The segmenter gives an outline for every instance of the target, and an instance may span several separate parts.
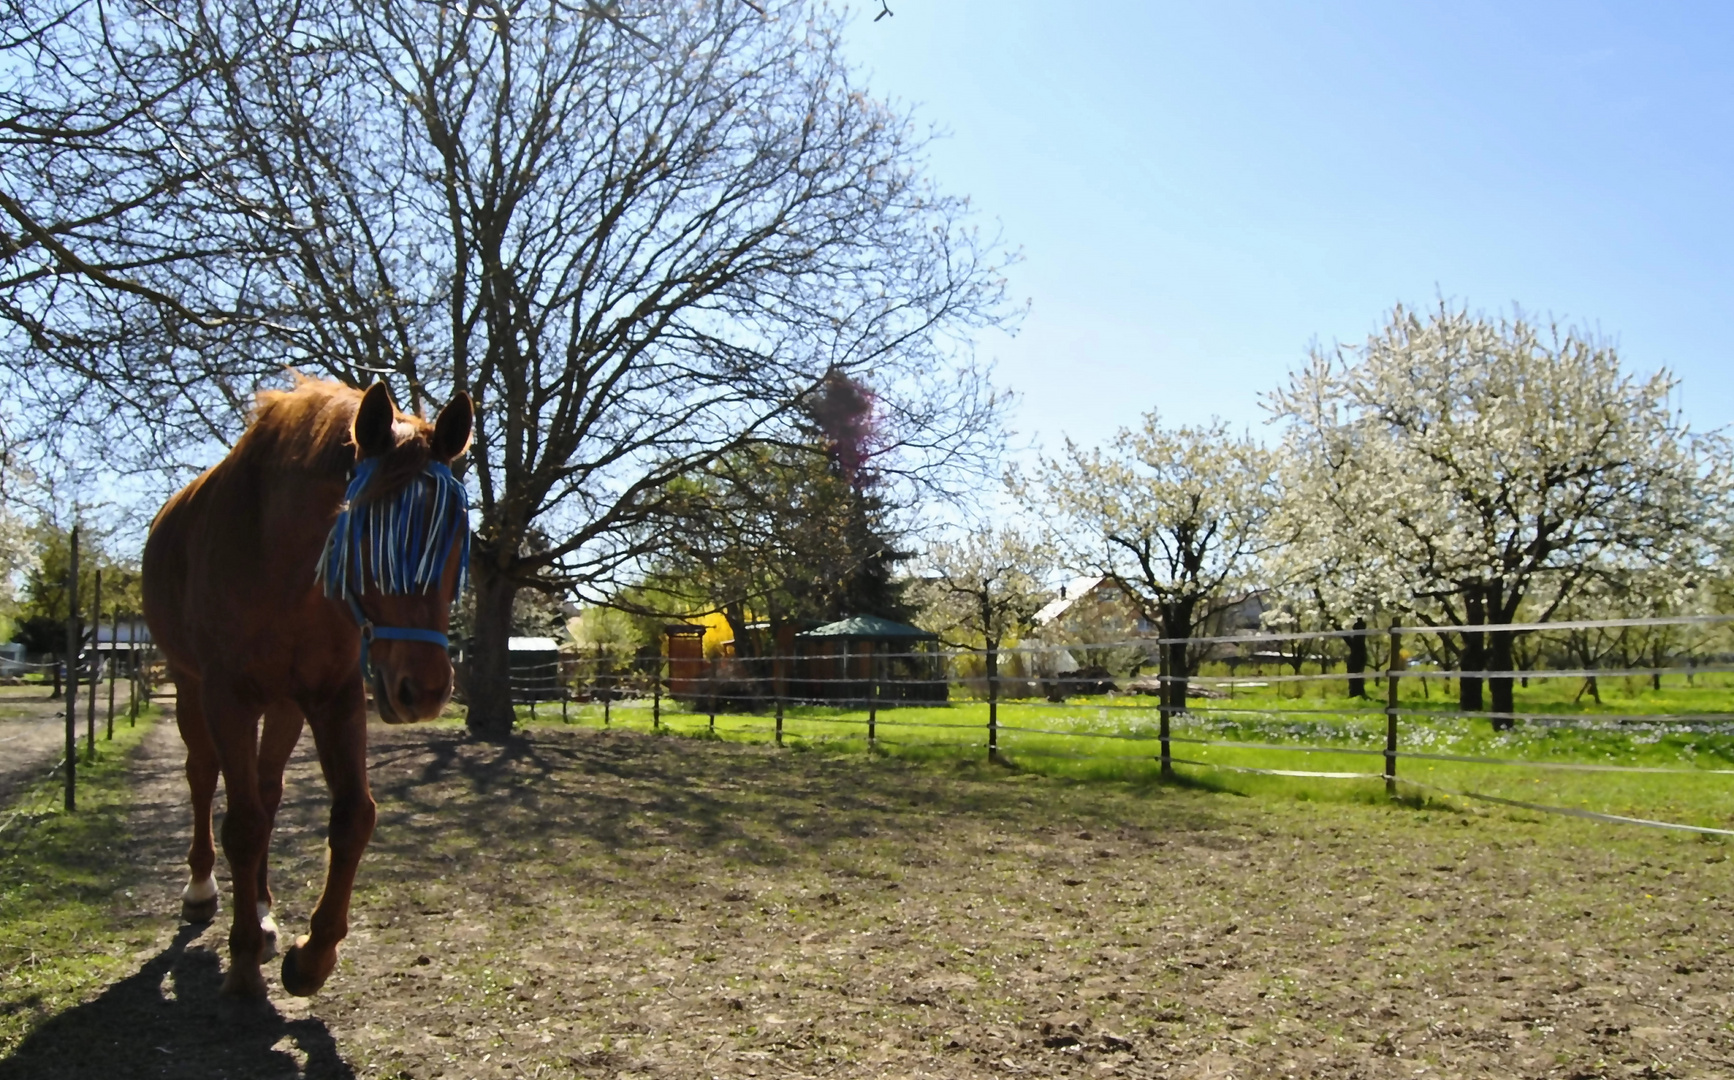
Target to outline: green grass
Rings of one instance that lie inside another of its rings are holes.
[[[124,853],[128,805],[127,758],[156,720],[154,709],[144,711],[137,726],[117,725],[114,741],[98,740],[95,762],[79,761],[77,813],[62,811],[62,780],[58,772],[31,785],[0,812],[0,972],[0,1058],[6,1055],[40,1022],[65,1010],[133,968],[135,952],[150,945],[159,924],[133,917],[135,906],[125,888],[129,862]]]
[[[1646,679],[1603,680],[1601,703],[1572,699],[1582,681],[1540,680],[1517,690],[1517,712],[1557,715],[1575,726],[1522,721],[1512,731],[1494,732],[1487,720],[1445,716],[1401,716],[1398,750],[1451,756],[1499,758],[1515,765],[1399,758],[1398,777],[1441,788],[1549,805],[1718,828],[1734,828],[1734,776],[1716,772],[1734,769],[1734,677],[1714,674],[1668,680],[1656,691]],[[1384,780],[1255,775],[1233,768],[1380,774],[1386,727],[1383,686],[1368,685],[1376,700],[1348,699],[1337,681],[1238,688],[1233,698],[1195,701],[1196,711],[1173,720],[1173,757],[1203,764],[1175,766],[1178,781],[1246,795],[1324,801],[1384,800]],[[1158,715],[1151,697],[1115,696],[1053,704],[1043,701],[1002,702],[999,711],[1001,760],[1008,768],[1084,782],[1158,783]],[[979,701],[961,701],[945,706],[881,709],[872,751],[935,761],[965,762],[986,757],[987,706]],[[783,742],[794,749],[866,752],[867,711],[796,705],[785,710]],[[1400,681],[1400,709],[1442,713],[1456,711],[1454,686],[1411,678]],[[773,739],[773,717],[769,715],[717,714],[714,737],[757,742]],[[712,737],[710,717],[664,698],[660,727],[673,735]],[[1727,717],[1673,728],[1600,720],[1596,717],[1655,714],[1723,715]],[[642,731],[654,727],[650,701],[615,702],[614,725]],[[1399,793],[1420,805],[1468,809],[1488,805],[1408,784]],[[1574,771],[1539,768],[1537,762],[1679,770],[1665,773]],[[572,704],[568,723],[600,726],[601,706]],[[559,704],[536,709],[538,724],[560,724]],[[1271,749],[1204,745],[1199,743],[1260,743]],[[520,707],[520,720],[530,723],[530,710]]]

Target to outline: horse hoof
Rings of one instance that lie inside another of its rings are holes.
[[[195,924],[202,924],[211,922],[219,911],[219,896],[213,896],[207,899],[195,901],[182,899],[181,917],[184,922]]]
[[[275,1012],[268,1000],[262,993],[257,997],[232,994],[225,992],[218,996],[216,1004],[216,1016],[219,1022],[227,1025],[256,1023],[269,1019]]]
[[[256,1006],[266,1001],[266,988],[264,980],[257,966],[241,964],[231,966],[223,981],[218,1003],[227,1001],[249,1006]]]
[[[300,997],[310,996],[318,991],[324,982],[324,978],[318,977],[312,972],[302,970],[305,954],[303,947],[307,938],[302,937],[287,950],[283,957],[281,972],[281,984],[287,993]]]

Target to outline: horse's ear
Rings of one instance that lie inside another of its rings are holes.
[[[437,418],[431,446],[431,455],[435,460],[448,463],[463,454],[469,447],[472,436],[474,410],[472,401],[468,394],[460,390],[442,410]]]
[[[395,449],[395,435],[393,430],[395,410],[384,382],[376,382],[365,392],[356,412],[352,425],[352,438],[355,445],[358,460],[379,456]]]

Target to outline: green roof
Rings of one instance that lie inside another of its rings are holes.
[[[860,615],[824,625],[797,635],[804,638],[827,637],[856,638],[883,640],[935,639],[937,635],[903,623],[872,615]]]

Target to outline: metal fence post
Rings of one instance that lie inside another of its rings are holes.
[[[653,730],[660,730],[662,678],[662,657],[660,653],[656,656],[653,666]]]
[[[1401,666],[1401,635],[1393,627],[1389,634],[1390,654],[1387,669],[1387,688],[1385,766],[1384,774],[1387,797],[1396,797],[1397,750],[1398,730],[1398,679],[1397,672]]]
[[[709,713],[708,722],[708,731],[714,735],[716,728],[716,684],[718,665],[718,659],[714,656],[710,659],[709,668],[708,709]]]

